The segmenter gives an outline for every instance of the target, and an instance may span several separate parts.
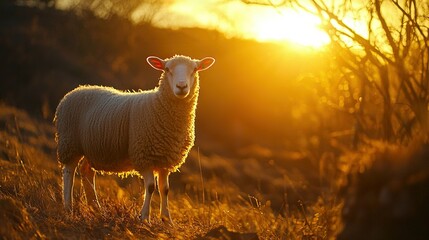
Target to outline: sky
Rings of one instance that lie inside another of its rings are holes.
[[[200,27],[219,31],[227,37],[236,37],[250,39],[263,42],[278,42],[288,44],[292,43],[294,44],[318,48],[327,45],[330,41],[329,37],[320,27],[321,22],[319,18],[301,9],[292,8],[287,6],[278,7],[257,5],[258,4],[247,4],[240,0],[140,0],[143,2],[138,9],[131,14],[131,19],[138,23],[142,15],[153,17],[153,25],[163,28],[171,28],[176,29],[184,27]],[[357,15],[345,17],[344,20],[364,36],[368,33],[365,25],[355,21]],[[58,0],[56,5],[60,8],[67,8],[80,1],[85,3],[85,0]],[[108,1],[98,0],[91,0],[98,4],[111,5],[115,0]],[[353,5],[362,8],[362,2],[354,0]],[[281,0],[259,0],[273,3],[280,2],[284,2]],[[151,3],[155,3],[155,5],[163,5],[158,8],[151,7]],[[332,0],[326,0],[327,4]],[[305,3],[300,0],[300,4]]]
[[[316,48],[322,47],[330,43],[330,38],[321,28],[321,20],[316,16],[301,9],[293,8],[288,5],[278,7],[244,3],[243,0],[141,0],[142,4],[130,16],[134,22],[138,22],[144,16],[150,16],[151,23],[157,27],[178,29],[185,27],[196,27],[217,30],[227,37],[245,38],[263,42],[274,42],[306,46]],[[324,0],[323,2],[341,12],[341,7],[346,5],[354,10],[345,12],[339,17],[365,39],[368,35],[368,16],[367,5],[371,1],[348,1]],[[400,18],[395,17],[398,13],[393,11],[392,5],[388,1],[382,3],[383,12],[387,21],[393,25],[397,25]],[[112,6],[130,3],[125,0],[90,0],[96,4],[103,5],[108,9]],[[62,8],[67,8],[78,2],[87,3],[87,0],[57,0],[57,7]],[[268,3],[285,2],[281,0],[249,0],[253,1],[260,1]],[[377,21],[372,21],[373,32],[381,28]],[[348,39],[343,39],[346,44],[353,46],[353,41]],[[300,0],[298,4],[306,4],[307,0]],[[161,7],[153,7],[154,4]],[[134,2],[139,0],[129,1]]]
[[[219,30],[228,37],[240,37],[262,41],[290,42],[301,45],[318,47],[329,43],[329,37],[319,28],[320,20],[316,17],[308,13],[284,7],[280,8],[250,4],[246,4],[238,0],[227,1],[223,0],[204,0],[200,1],[190,0],[175,0],[163,9],[157,16],[155,24],[160,27],[171,27],[175,28],[184,27],[200,27]],[[134,15],[134,20],[138,19],[139,15],[137,11]]]

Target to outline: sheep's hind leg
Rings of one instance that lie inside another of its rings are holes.
[[[100,205],[97,198],[95,186],[95,172],[91,167],[87,159],[85,158],[84,158],[80,166],[80,172],[82,176],[82,182],[84,189],[87,202],[92,208],[99,209]]]
[[[161,200],[161,204],[160,209],[161,218],[164,222],[168,221],[171,225],[173,223],[170,214],[168,206],[168,201],[169,183],[169,179],[168,181],[169,175],[169,171],[167,170],[161,170],[160,172],[159,170],[158,183]]]
[[[79,161],[75,160],[63,165],[63,188],[64,206],[66,210],[71,211],[72,211],[73,199],[73,189],[75,172]]]
[[[154,180],[154,175],[152,170],[148,170],[144,172],[143,171],[142,175],[144,179],[145,187],[145,194],[143,207],[141,211],[141,216],[142,220],[147,220],[150,224],[150,205],[152,194],[153,193],[155,189]]]

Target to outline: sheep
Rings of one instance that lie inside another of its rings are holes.
[[[57,143],[57,157],[62,167],[63,177],[63,193],[64,209],[72,211],[72,196],[75,171],[79,167],[81,173],[84,190],[88,204],[96,209],[100,207],[96,194],[95,183],[95,172],[110,173],[133,173],[143,178],[145,185],[145,196],[140,218],[150,223],[150,208],[151,196],[155,189],[155,177],[157,176],[161,202],[160,211],[161,219],[172,223],[170,213],[168,208],[169,174],[177,170],[184,162],[194,143],[194,125],[196,108],[199,92],[199,72],[207,69],[213,65],[216,59],[209,57],[198,60],[185,56],[176,55],[172,58],[163,60],[153,56],[148,57],[147,61],[151,67],[162,72],[158,86],[151,90],[135,92],[123,92],[110,87],[96,86],[80,86],[65,95],[57,107],[54,119],[56,130],[55,138]]]

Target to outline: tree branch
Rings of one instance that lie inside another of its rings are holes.
[[[396,61],[401,61],[401,59],[399,53],[398,47],[395,42],[392,35],[390,30],[388,26],[384,17],[381,12],[381,5],[380,0],[375,0],[375,7],[377,16],[381,24],[388,41],[391,48]]]
[[[328,17],[329,19],[334,20],[337,24],[338,22],[339,26],[344,28],[351,33],[352,37],[351,38],[363,47],[375,53],[384,60],[390,64],[394,64],[394,62],[388,57],[378,49],[369,42],[369,41],[359,34],[349,26],[342,21],[338,16],[331,11],[326,8],[325,8],[320,5],[314,0],[312,0],[312,1],[314,5],[321,13],[325,13]],[[337,27],[333,26],[332,22],[328,21],[329,25],[331,26],[331,30],[332,30],[340,32],[344,32],[345,31],[340,31]],[[321,17],[323,17],[323,14],[321,14]]]

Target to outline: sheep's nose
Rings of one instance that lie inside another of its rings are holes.
[[[177,84],[176,87],[182,91],[188,87],[188,85],[187,84],[181,85],[183,84]]]

